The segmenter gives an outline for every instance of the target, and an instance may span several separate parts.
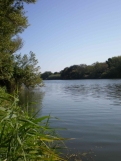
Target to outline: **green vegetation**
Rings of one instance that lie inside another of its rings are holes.
[[[44,116],[40,118],[36,118],[35,116],[31,115],[30,116],[26,110],[26,112],[21,109],[18,105],[18,101],[19,101],[17,97],[10,95],[5,92],[5,89],[0,88],[1,97],[0,98],[0,157],[2,160],[13,161],[27,161],[31,160],[36,161],[36,160],[59,161],[63,160],[63,159],[59,157],[58,148],[60,148],[60,144],[62,144],[63,139],[57,136],[55,133],[54,129],[50,128],[49,125],[49,120],[50,116]]]
[[[54,80],[52,79],[56,80],[61,79],[61,75],[59,74],[53,74],[48,77],[49,80]]]
[[[1,0],[0,3],[0,86],[3,88],[0,88],[0,152],[0,159],[6,161],[45,161],[59,161],[63,160],[59,154],[60,147],[63,141],[63,138],[57,136],[54,129],[50,128],[49,123],[50,116],[44,116],[40,118],[37,118],[31,114],[26,110],[22,110],[21,106],[17,103],[19,103],[18,95],[11,95],[7,93],[14,93],[17,89],[19,92],[23,83],[27,88],[34,87],[42,82],[41,78],[46,79],[72,79],[95,78],[121,78],[121,56],[108,59],[105,63],[95,63],[89,66],[85,65],[76,65],[69,67],[67,67],[59,73],[55,72],[56,73],[47,72],[43,73],[40,78],[40,73],[38,63],[34,53],[30,51],[29,55],[25,54],[16,54],[18,50],[22,49],[23,42],[19,35],[21,33],[29,26],[28,20],[25,14],[24,8],[24,4],[35,3],[37,0]]]
[[[75,65],[68,67],[64,68],[59,74],[58,72],[58,79],[94,79],[115,78],[121,78],[121,56],[119,56],[110,58],[105,62],[101,63],[97,62],[92,64],[93,65],[80,64],[82,65]],[[45,79],[56,79],[50,71],[48,76],[47,73],[49,72],[46,72],[42,74],[42,78]],[[46,77],[43,76],[47,75],[46,76]],[[55,73],[57,73],[56,71]]]
[[[41,74],[41,78],[44,80],[57,80],[61,79],[61,74],[57,72],[53,73],[49,71],[47,71]]]
[[[40,161],[38,160],[45,161],[59,161],[64,160],[59,157],[59,153],[58,148],[59,150],[61,143],[62,145],[63,138],[57,136],[54,129],[50,128],[49,123],[50,116],[45,116],[38,118],[29,113],[27,110],[22,110],[19,101],[18,96],[14,94],[14,91],[20,91],[22,85],[24,84],[27,88],[31,87],[35,87],[41,83],[40,73],[38,63],[34,53],[30,51],[29,55],[25,54],[25,55],[17,54],[16,55],[17,51],[21,49],[23,45],[22,39],[20,38],[19,33],[22,33],[28,26],[28,20],[25,14],[24,8],[24,4],[35,3],[37,0],[1,0],[0,3],[0,87],[0,147],[0,160],[9,161]],[[13,93],[12,95],[7,93]]]
[[[45,72],[41,74],[41,78],[44,80],[48,79],[49,76],[53,74],[52,72],[48,71]]]
[[[20,88],[23,82],[27,87],[28,87],[32,86],[33,88],[36,84],[40,84],[41,82],[40,74],[39,70],[39,66],[37,66],[37,61],[33,52],[30,52],[29,56],[25,54],[24,56],[14,54],[18,51],[18,50],[22,48],[23,44],[22,40],[19,36],[18,34],[23,32],[28,26],[28,20],[25,14],[24,8],[24,4],[27,3],[27,4],[36,2],[36,0],[1,0],[0,5],[0,56],[0,85],[2,86],[6,86],[6,87],[9,92],[13,92],[16,88]]]
[[[22,83],[27,87],[33,87],[38,84],[39,85],[41,81],[40,74],[40,70],[39,72],[40,67],[36,65],[38,64],[38,62],[36,58],[35,59],[35,54],[32,52],[30,52],[29,56],[25,55],[22,58],[20,54],[19,55],[15,55],[14,58],[14,71],[12,79],[13,84],[20,88],[22,84]]]

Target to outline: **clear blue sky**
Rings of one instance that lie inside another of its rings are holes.
[[[74,65],[85,64],[89,65],[97,61],[102,62],[106,61],[110,57],[117,56],[121,55],[121,0],[38,0],[35,5],[26,5],[25,9],[27,12],[28,19],[31,26],[26,29],[21,35],[24,41],[24,46],[20,52],[23,54],[28,54],[30,50],[35,53],[38,60],[41,68],[41,72],[50,71],[54,72],[59,71],[63,69],[68,66]]]

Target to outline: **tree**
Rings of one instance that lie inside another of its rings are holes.
[[[107,77],[112,78],[121,78],[121,56],[117,56],[119,57],[113,57],[108,59],[106,62],[108,66]]]
[[[43,73],[42,72],[41,77],[43,80],[48,79],[49,76],[53,74],[52,72],[48,71],[47,71]]]
[[[30,86],[34,86],[36,82],[37,84],[41,81],[38,79],[37,72],[38,68],[35,68],[35,65],[32,69],[32,64],[30,65],[29,63],[24,66],[24,71],[22,70],[20,62],[25,61],[25,60],[29,62],[33,59],[33,63],[37,62],[32,52],[30,58],[26,55],[23,56],[23,58],[19,55],[13,55],[16,51],[22,48],[23,44],[22,39],[17,34],[21,33],[29,26],[27,17],[26,17],[24,9],[24,3],[28,3],[27,4],[36,2],[36,0],[1,0],[0,3],[0,85],[4,85],[8,88],[12,88],[10,86],[14,84],[14,86],[16,81],[18,85],[22,84],[20,82],[24,83],[27,87]],[[25,74],[25,70],[26,72],[26,77]],[[32,82],[32,78],[34,79]],[[39,75],[40,77],[40,72]]]
[[[62,79],[80,79],[84,77],[86,65],[85,64],[81,64],[79,65],[75,65],[68,67],[67,67],[63,70],[61,71],[61,75]]]
[[[11,57],[7,54],[1,54],[0,52],[0,84],[5,84],[3,83],[7,80],[10,80],[11,76],[12,78],[13,72],[13,58]]]
[[[96,79],[97,78],[103,78],[104,76],[105,71],[106,73],[107,67],[108,67],[106,63],[101,63],[98,62],[94,63],[90,66],[93,66],[89,68],[91,69],[90,72],[91,70],[89,77],[92,78]]]
[[[20,33],[21,33],[27,28],[29,24],[28,25],[28,20],[26,16],[25,15],[24,7],[24,3],[34,3],[37,1],[35,0],[1,0],[0,3],[0,52],[4,53],[3,54],[7,53],[12,54],[16,51],[15,49],[20,48],[18,47],[19,45],[17,44],[21,44],[21,39],[17,37],[16,36]],[[11,49],[14,47],[14,50]],[[14,40],[13,38],[14,36]],[[16,48],[15,46],[16,44]]]
[[[24,2],[29,3],[33,3],[36,1],[34,0],[1,0],[0,3],[0,51],[3,52],[9,52],[9,48],[11,48],[12,43],[12,38],[16,36],[18,34],[23,32],[25,28],[29,27],[28,26],[28,21],[26,16],[25,15],[24,6]]]
[[[13,78],[12,76],[10,83],[11,81],[11,87],[15,89],[16,87],[19,88],[20,88],[23,83],[26,87],[35,87],[35,85],[39,85],[41,82],[40,74],[41,76],[40,70],[40,66],[37,66],[38,62],[36,58],[35,59],[35,54],[32,52],[30,52],[29,55],[27,55],[25,54],[22,58],[21,54],[17,55],[14,56],[14,65]]]

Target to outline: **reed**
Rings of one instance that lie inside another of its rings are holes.
[[[60,161],[65,160],[60,157],[60,155],[59,150],[60,146],[64,139],[56,135],[53,128],[50,128],[49,123],[50,116],[45,116],[38,118],[32,115],[29,115],[28,112],[24,111],[18,106],[18,102],[19,100],[17,96],[13,96],[6,93],[5,90],[0,88],[1,97],[0,98],[0,156],[1,160],[8,161]]]

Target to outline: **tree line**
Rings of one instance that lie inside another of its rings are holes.
[[[15,90],[20,88],[23,83],[26,87],[35,86],[36,84],[40,84],[41,80],[40,75],[40,70],[39,72],[40,67],[37,65],[38,63],[34,53],[31,50],[29,54],[16,54],[22,47],[23,46],[23,42],[19,35],[29,26],[28,19],[25,14],[24,5],[26,3],[28,4],[37,2],[35,1],[37,0],[1,0],[0,3],[0,86],[5,86],[9,92],[11,92]]]
[[[45,80],[46,79],[55,79],[54,75],[55,76],[57,76],[56,79],[100,79],[121,78],[121,56],[119,56],[110,58],[105,62],[100,63],[98,62],[94,63],[91,65],[82,64],[78,65],[75,65],[68,67],[65,68],[59,72],[52,73],[52,72],[47,71],[43,73],[42,73],[41,77]]]

